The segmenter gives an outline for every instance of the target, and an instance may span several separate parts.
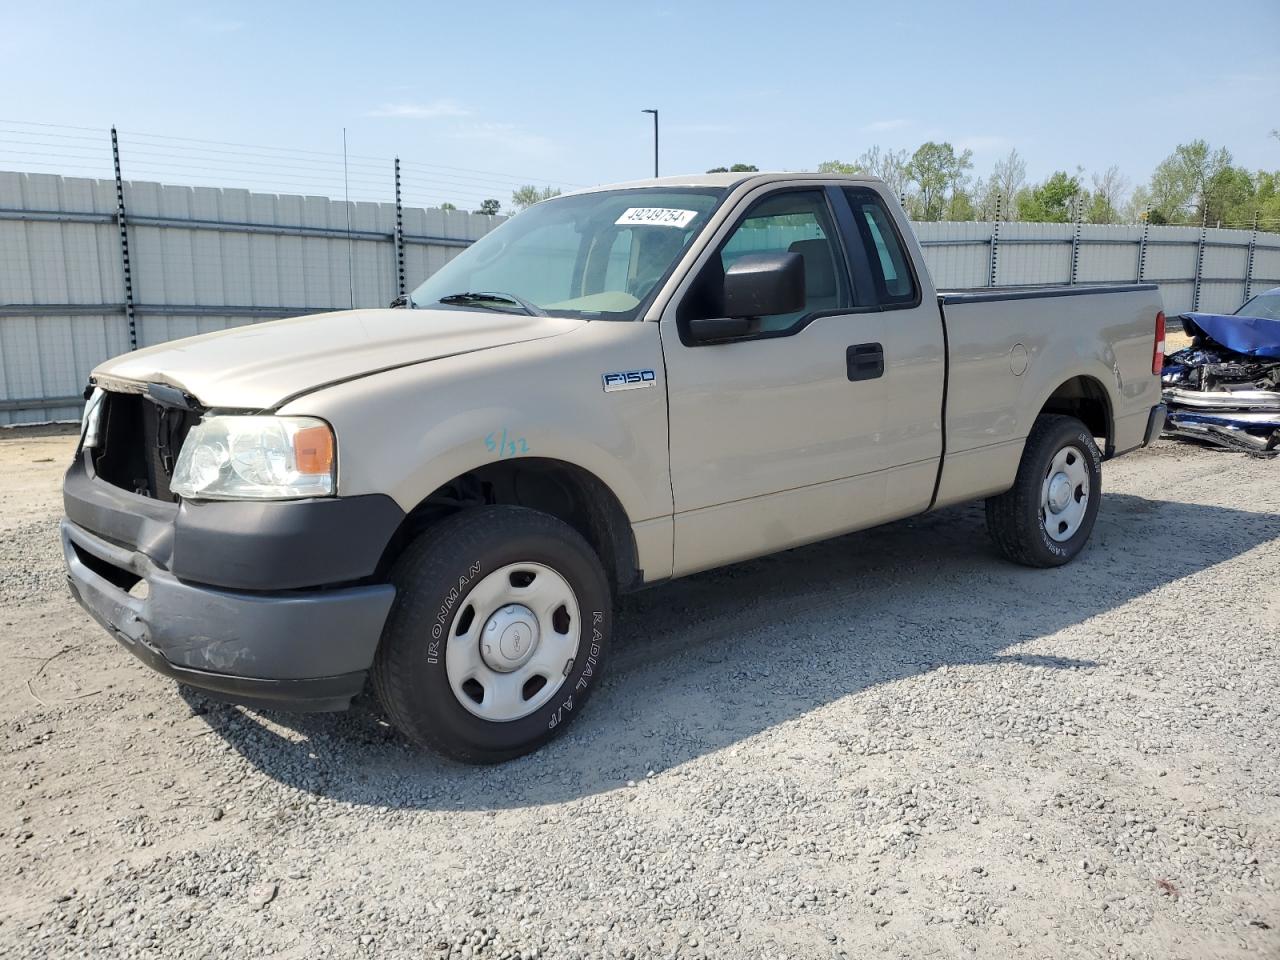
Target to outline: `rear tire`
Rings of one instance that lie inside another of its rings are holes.
[[[1043,568],[1063,565],[1078,555],[1089,539],[1101,500],[1101,455],[1089,430],[1077,418],[1060,415],[1043,415],[1038,417],[1027,439],[1013,487],[1007,492],[985,500],[987,527],[997,547],[1010,560],[1028,566]]]
[[[533,751],[563,730],[580,712],[601,677],[611,631],[611,595],[606,575],[595,552],[573,528],[548,514],[514,505],[464,510],[429,528],[407,547],[390,574],[398,593],[386,623],[372,672],[375,692],[394,725],[413,742],[466,763],[497,763]]]

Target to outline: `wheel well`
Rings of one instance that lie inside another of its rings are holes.
[[[519,505],[546,512],[566,522],[585,538],[600,559],[615,594],[638,587],[642,578],[629,519],[613,492],[593,474],[568,462],[544,458],[522,458],[489,464],[467,472],[443,484],[408,513],[383,555],[382,570],[389,566],[408,543],[441,518],[478,505]]]
[[[1110,403],[1106,390],[1096,378],[1081,375],[1074,377],[1057,387],[1046,401],[1041,410],[1040,414],[1060,414],[1072,416],[1082,421],[1094,436],[1103,440],[1104,457],[1109,457],[1114,453]]]

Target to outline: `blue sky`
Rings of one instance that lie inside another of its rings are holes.
[[[1215,3],[844,3],[821,0],[786,4],[328,3],[67,3],[0,0],[0,168],[14,168],[23,158],[53,173],[59,163],[99,164],[97,135],[33,127],[35,122],[92,128],[120,125],[126,162],[141,168],[142,142],[152,146],[139,179],[213,181],[230,169],[244,184],[333,192],[320,177],[307,181],[305,155],[131,137],[131,132],[309,151],[338,154],[345,125],[352,154],[361,158],[352,192],[381,190],[379,158],[397,154],[416,165],[405,178],[414,199],[468,204],[516,179],[570,186],[647,176],[651,166],[650,119],[640,108],[661,109],[663,173],[694,171],[742,160],[767,169],[805,169],[828,159],[851,159],[871,145],[913,148],[925,139],[944,139],[973,150],[977,174],[1014,146],[1025,156],[1032,179],[1079,165],[1092,173],[1115,163],[1135,185],[1178,143],[1198,136],[1228,147],[1246,167],[1280,168],[1280,142],[1267,133],[1280,125],[1279,2]]]

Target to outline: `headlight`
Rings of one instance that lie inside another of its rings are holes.
[[[333,495],[335,488],[335,445],[332,430],[324,421],[307,417],[243,416],[209,416],[189,431],[176,463],[170,485],[172,492],[189,499],[287,499]]]
[[[82,447],[87,448],[95,447],[99,439],[103,394],[102,388],[95,388],[86,402],[82,417],[81,433]]]

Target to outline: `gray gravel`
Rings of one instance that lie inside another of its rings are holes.
[[[7,957],[793,957],[1280,957],[1280,726],[1275,705],[1280,678],[1280,497],[1275,464],[1167,444],[1106,466],[1106,496],[1091,548],[1064,570],[1031,572],[999,561],[984,535],[980,508],[956,509],[682,581],[625,599],[609,679],[567,735],[539,754],[495,769],[452,766],[405,745],[366,699],[350,714],[291,718],[225,707],[179,691],[119,650],[65,595],[55,537],[59,475],[72,443],[55,438],[0,442],[0,771],[0,955]]]

